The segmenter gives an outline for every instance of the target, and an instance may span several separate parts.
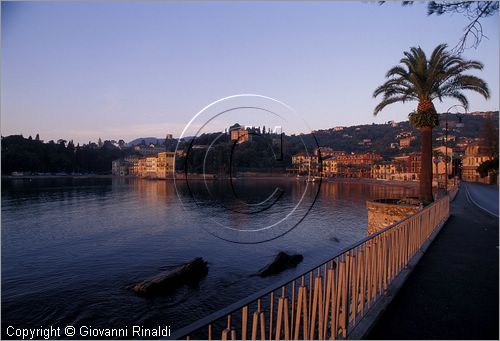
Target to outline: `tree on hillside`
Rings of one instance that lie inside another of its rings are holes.
[[[499,167],[499,158],[497,157],[490,160],[484,161],[481,165],[477,167],[476,171],[479,173],[481,178],[483,178],[489,175],[491,175],[492,178],[495,183],[497,178]]]
[[[469,70],[483,70],[483,64],[477,61],[466,60],[459,56],[448,52],[446,43],[436,46],[429,59],[421,47],[413,47],[408,51],[404,52],[405,57],[400,60],[400,64],[390,69],[386,74],[387,81],[374,91],[373,97],[383,96],[382,101],[374,108],[374,116],[388,105],[399,102],[418,101],[417,110],[409,115],[410,123],[421,132],[421,160],[420,183],[420,198],[426,201],[432,201],[432,129],[439,124],[438,115],[432,101],[436,99],[441,101],[445,98],[452,98],[458,100],[464,107],[468,108],[468,101],[462,90],[470,90],[478,93],[487,99],[489,95],[489,90],[486,82],[475,76],[464,73]]]

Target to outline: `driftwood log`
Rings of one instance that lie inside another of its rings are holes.
[[[162,272],[157,275],[132,286],[132,290],[138,294],[143,295],[151,295],[155,294],[168,293],[184,285],[196,285],[208,272],[207,262],[200,257],[198,257],[172,270]]]
[[[259,270],[257,274],[261,277],[265,277],[277,274],[285,270],[290,268],[295,267],[303,260],[303,256],[299,254],[290,255],[284,252],[279,252],[275,257],[272,262],[267,265],[263,268]]]

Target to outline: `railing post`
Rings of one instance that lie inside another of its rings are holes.
[[[351,328],[355,327],[377,301],[388,289],[409,263],[422,248],[424,244],[449,215],[451,198],[456,193],[451,193],[413,215],[380,231],[338,254],[333,258],[289,281],[244,300],[241,305],[237,303],[206,318],[193,324],[193,328],[185,327],[180,336],[191,335],[202,328],[207,328],[207,339],[212,340],[214,333],[214,325],[219,325],[223,318],[227,318],[227,326],[221,331],[215,331],[215,336],[224,339],[235,339],[240,336],[242,340],[247,340],[249,332],[248,322],[251,318],[251,339],[298,339],[301,335],[303,339],[316,338],[348,338]],[[240,325],[232,320],[232,314],[241,313],[241,330],[236,330]],[[269,317],[267,320],[262,304],[269,301]],[[250,306],[254,307],[257,302],[257,310],[249,315]],[[275,298],[275,294],[281,287],[281,295]],[[291,295],[291,311],[288,310]],[[287,294],[287,286],[292,288]]]

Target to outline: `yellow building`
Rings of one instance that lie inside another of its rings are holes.
[[[130,162],[130,166],[128,169],[130,175],[147,178],[155,178],[164,179],[174,174],[175,170],[175,152],[161,152],[154,156],[150,156],[136,160]]]
[[[318,157],[312,154],[307,154],[303,152],[302,152],[292,156],[292,163],[298,170],[299,174],[309,174],[309,173],[313,174],[313,175],[317,173],[318,161]]]
[[[396,166],[394,162],[381,162],[383,163],[373,165],[372,168],[372,176],[374,179],[391,180],[395,180],[394,177],[396,173]]]
[[[330,177],[335,176],[338,172],[337,165],[337,161],[335,157],[331,157],[331,158],[324,159],[322,162],[322,175],[326,177]]]
[[[145,158],[145,168],[144,172],[143,177],[150,177],[155,178],[157,175],[157,168],[158,158],[153,156],[151,156]]]
[[[166,178],[174,174],[175,166],[175,153],[173,152],[160,152],[162,153],[158,153],[157,164],[157,177],[160,178]]]
[[[464,158],[462,162],[462,180],[466,181],[486,183],[490,183],[490,180],[488,176],[481,178],[479,173],[476,171],[477,167],[481,165],[485,161],[492,159],[491,156],[487,155],[487,151],[481,147],[479,143],[475,143],[467,146],[465,150],[465,154]]]

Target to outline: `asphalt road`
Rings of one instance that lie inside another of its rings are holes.
[[[485,187],[467,184],[463,184],[452,206],[452,215],[442,229],[414,269],[402,287],[367,337],[369,339],[499,339],[499,219],[478,208],[469,201],[466,189],[474,193],[484,206],[489,199],[488,209],[493,209],[496,204],[498,210],[498,188],[496,197],[490,193],[495,192]]]
[[[467,182],[469,183],[462,183],[463,187],[468,193],[468,199],[472,201],[476,205],[488,212],[498,217],[499,213],[499,187],[495,185],[489,185]]]

